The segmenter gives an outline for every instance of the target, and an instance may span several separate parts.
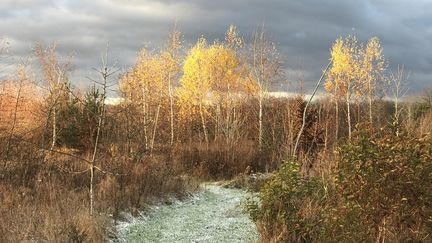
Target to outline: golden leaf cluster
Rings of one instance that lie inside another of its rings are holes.
[[[337,97],[344,96],[349,92],[353,93],[360,97],[367,95],[373,95],[380,81],[384,80],[383,73],[386,68],[386,63],[380,43],[379,39],[376,37],[371,38],[366,45],[359,43],[355,36],[349,36],[345,38],[338,38],[333,45],[331,49],[331,56],[332,66],[327,74],[324,86],[326,90]]]

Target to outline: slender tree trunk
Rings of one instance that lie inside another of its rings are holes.
[[[94,194],[93,190],[94,184],[94,169],[97,151],[100,138],[100,135],[102,127],[104,116],[105,104],[104,106],[105,101],[106,91],[106,78],[105,76],[104,80],[102,97],[101,102],[102,103],[100,108],[101,108],[98,120],[96,135],[94,148],[91,161],[90,168],[90,215],[93,215],[94,209]]]
[[[338,88],[337,84],[336,84],[334,96],[335,102],[335,141],[337,141],[339,137],[338,138],[339,132],[339,105],[338,92]]]
[[[370,77],[368,79],[368,94],[369,110],[369,122],[372,126],[373,122],[372,105],[372,88],[371,83],[372,81]]]
[[[230,116],[234,115],[233,112],[233,108],[232,110],[230,91],[229,86],[228,89],[227,94],[225,99],[226,107],[226,118],[225,116],[226,129],[227,133],[226,134],[226,144],[229,148],[230,147],[233,137],[234,125],[233,121],[235,120]]]
[[[302,118],[302,125],[298,133],[296,140],[295,145],[292,156],[295,157],[297,153],[297,149],[299,144],[300,139],[303,133],[305,127],[306,121],[307,110],[320,85],[332,62],[333,61],[330,61],[324,71],[317,83],[311,95],[304,108]]]
[[[262,149],[263,139],[263,123],[262,119],[263,115],[263,91],[260,91],[259,98],[259,132],[258,137],[259,151],[263,150]]]
[[[56,110],[57,101],[60,97],[62,90],[63,87],[59,84],[61,84],[62,75],[61,72],[57,72],[58,76],[57,79],[57,83],[53,85],[53,93],[57,96],[53,108],[53,128],[52,141],[51,150],[53,150],[54,149],[57,142],[57,136],[58,138],[57,129],[57,124],[56,126],[57,118],[57,108]]]
[[[373,124],[373,120],[372,105],[372,94],[370,94],[368,95],[369,107],[369,120],[370,124]]]
[[[170,101],[170,126],[171,130],[170,147],[172,148],[174,144],[174,118],[173,101],[172,85],[171,82],[171,73],[169,73],[168,80],[169,97]]]
[[[55,106],[57,102],[58,96],[57,99],[56,98],[55,102],[51,103],[49,108],[48,111],[46,119],[44,125],[43,134],[42,132],[41,146],[40,146],[42,150],[48,150],[46,149],[45,148],[45,140],[49,125],[49,121],[53,112]],[[42,160],[41,163],[43,163],[45,159],[45,156],[42,156]],[[50,148],[50,152],[51,151],[54,149]]]
[[[151,139],[150,150],[150,156],[154,155],[153,154],[154,145],[156,134],[158,123],[159,115],[161,106],[160,101],[159,102],[156,113],[155,120],[153,128],[152,141]]]
[[[98,120],[96,135],[93,153],[92,156],[90,167],[90,196],[90,215],[93,215],[94,209],[94,194],[93,190],[94,184],[94,169],[96,156],[100,137],[104,114],[104,107],[106,88],[106,80],[103,88],[102,101],[101,108]]]
[[[324,146],[324,151],[327,151],[328,145],[328,131],[329,115],[329,106],[327,103],[325,110],[326,110],[326,114],[325,129]]]
[[[338,140],[339,130],[339,102],[337,99],[335,102],[335,125],[336,123],[335,130],[335,140]]]
[[[205,119],[204,117],[202,105],[202,102],[200,102],[199,107],[200,114],[202,126],[203,131],[206,144],[208,145],[209,142],[208,137]]]
[[[98,71],[102,77],[102,83],[100,83],[102,86],[102,96],[100,102],[97,127],[94,148],[90,165],[90,188],[89,192],[90,196],[90,214],[92,217],[94,210],[94,172],[97,152],[100,139],[101,135],[102,127],[104,123],[105,115],[105,102],[107,93],[108,83],[108,78],[115,73],[111,71],[111,69],[107,66],[108,54],[108,44],[107,49],[104,57],[102,57],[102,64],[100,70]]]
[[[286,137],[286,149],[287,153],[285,154],[292,154],[292,143],[293,139],[292,132],[291,110],[290,103],[287,103],[287,116],[286,120],[287,124],[288,124],[286,130],[287,128]]]
[[[128,105],[126,111],[125,117],[126,115],[126,142],[128,156],[132,151],[131,145],[131,141],[130,122],[130,108]]]
[[[396,96],[395,97],[394,105],[395,111],[395,115],[394,113],[395,118],[394,119],[394,124],[396,127],[396,136],[399,137],[399,99],[398,95]]]
[[[346,98],[347,111],[347,115],[348,131],[348,136],[350,142],[351,140],[352,131],[351,122],[350,105],[350,94],[348,90]]]
[[[147,126],[147,115],[146,100],[146,96],[144,87],[141,88],[142,94],[142,98],[141,96],[142,101],[142,105],[143,119],[144,141],[144,145],[146,151],[148,148],[148,143]]]
[[[222,120],[222,115],[220,102],[220,100],[216,106],[216,110],[215,125],[215,132],[214,141],[216,141],[220,136],[222,129],[222,124],[221,126]]]
[[[53,109],[52,124],[52,140],[51,149],[52,151],[55,147],[57,140],[57,128],[56,124],[57,120],[57,112],[56,105],[55,103]]]
[[[93,160],[90,166],[90,187],[89,191],[90,199],[90,216],[93,216],[94,210],[94,194],[93,190],[94,180],[94,165]]]

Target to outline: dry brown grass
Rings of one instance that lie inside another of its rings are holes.
[[[126,157],[111,157],[100,154],[100,166],[106,169],[107,173],[96,172],[95,193],[95,205],[96,213],[93,217],[89,215],[89,196],[88,191],[89,177],[86,164],[74,158],[64,155],[51,154],[42,160],[42,153],[23,145],[16,145],[21,152],[20,156],[11,156],[6,166],[2,168],[0,178],[0,242],[15,242],[26,241],[49,242],[101,242],[114,232],[113,227],[113,222],[121,213],[127,211],[135,213],[143,209],[157,198],[163,198],[169,196],[182,197],[186,191],[196,189],[196,184],[186,177],[180,177],[177,172],[154,159],[145,158],[140,162],[132,161]],[[63,148],[63,152],[74,152]],[[86,171],[81,173],[73,172]]]
[[[81,241],[102,242],[110,225],[110,221],[108,217],[100,215],[91,218],[84,202],[87,202],[87,196],[85,191],[78,191],[68,190],[62,186],[48,182],[36,181],[32,188],[1,184],[2,194],[0,212],[1,210],[0,241],[5,242],[35,241],[40,242],[54,242]]]
[[[418,131],[417,131],[419,135],[421,135],[432,134],[432,111],[430,111],[421,118],[419,124]]]
[[[201,178],[210,179],[216,179],[231,178],[245,171],[249,167],[256,171],[262,171],[264,168],[265,156],[256,149],[253,141],[242,140],[232,147],[228,147],[222,143],[212,143],[208,145],[201,143],[194,143],[178,146],[175,151],[174,163],[179,168],[188,173]]]

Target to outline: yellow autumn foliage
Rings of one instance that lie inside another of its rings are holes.
[[[360,73],[359,52],[358,40],[354,37],[349,36],[345,38],[338,38],[333,45],[331,49],[331,54],[332,66],[327,74],[327,78],[325,83],[325,87],[328,92],[332,92],[336,96],[343,96],[350,92],[356,88],[356,81],[358,78]]]
[[[246,81],[246,76],[236,52],[220,43],[216,43],[208,46],[205,39],[200,39],[194,47],[190,51],[185,60],[183,68],[183,76],[180,81],[181,87],[179,91],[179,95],[181,99],[188,103],[211,102],[212,99],[216,99],[218,95],[225,94],[229,92],[236,93],[246,92],[251,89]]]
[[[161,93],[164,92],[164,78],[163,74],[164,64],[159,56],[153,54],[149,52],[145,49],[142,49],[139,54],[136,63],[130,71],[124,76],[122,78],[120,82],[120,89],[125,99],[132,102],[139,102],[146,95],[145,99],[148,101],[160,99]]]
[[[372,37],[368,42],[366,46],[362,51],[362,57],[363,57],[361,73],[361,81],[360,79],[362,90],[363,92],[369,95],[373,95],[378,87],[380,83],[380,81],[384,80],[383,76],[383,72],[384,72],[387,66],[386,61],[383,54],[383,50],[381,46],[380,41],[377,37]]]
[[[359,97],[361,97],[374,94],[378,85],[378,81],[383,78],[383,73],[386,67],[386,63],[383,54],[379,39],[376,37],[371,38],[367,43],[366,46],[358,42],[357,37],[349,36],[345,38],[338,38],[333,45],[331,49],[331,54],[332,66],[327,75],[324,86],[327,91],[334,94],[336,97],[346,95],[347,92],[352,92]]]

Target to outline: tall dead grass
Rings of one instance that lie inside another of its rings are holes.
[[[136,213],[158,199],[170,196],[181,197],[188,191],[196,189],[196,184],[187,177],[181,177],[174,168],[168,167],[154,159],[146,158],[139,162],[133,161],[126,157],[112,157],[100,154],[100,166],[107,170],[97,172],[95,182],[95,208],[97,213],[92,217],[89,213],[89,196],[88,192],[89,178],[87,164],[69,156],[53,153],[48,156],[35,149],[15,144],[21,153],[10,157],[0,173],[0,242],[20,242],[25,241],[48,242],[99,242],[106,241],[107,237],[114,234],[113,222],[124,212]]]

